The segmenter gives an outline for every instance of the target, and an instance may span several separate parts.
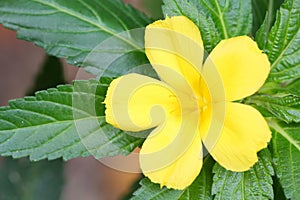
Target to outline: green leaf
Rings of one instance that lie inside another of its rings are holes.
[[[19,38],[33,42],[37,45],[46,49],[47,53],[59,57],[66,57],[70,64],[86,67],[88,71],[97,75],[102,74],[101,69],[109,67],[112,60],[108,63],[100,62],[90,62],[90,60],[86,60],[87,56],[92,52],[100,49],[101,43],[112,37],[116,41],[110,49],[114,51],[118,56],[123,56],[130,52],[133,54],[137,51],[137,55],[128,59],[134,60],[141,52],[143,55],[143,41],[143,34],[133,35],[127,32],[122,34],[119,33],[137,28],[144,27],[151,22],[142,14],[130,6],[125,4],[120,0],[109,1],[105,0],[91,0],[87,1],[79,0],[73,0],[71,4],[69,0],[6,0],[0,2],[0,23],[9,28],[17,31]],[[106,53],[98,54],[98,59],[105,58]],[[142,64],[148,61],[144,60]],[[121,66],[126,68],[127,66]]]
[[[267,35],[261,34],[257,35],[257,40],[260,44],[261,47],[264,47],[264,50],[268,56],[271,63],[271,70],[268,82],[269,81],[282,82],[295,79],[300,78],[300,15],[299,11],[300,7],[300,0],[286,0],[284,4],[280,8],[279,12],[277,12],[275,24],[269,33],[267,32]],[[264,25],[261,32],[267,31]],[[263,39],[267,36],[267,40]]]
[[[259,160],[249,171],[243,172],[235,172],[229,171],[223,168],[218,164],[215,165],[213,171],[214,172],[212,193],[215,194],[215,199],[229,200],[236,199],[234,200],[245,199],[250,200],[267,199],[273,199],[272,176],[274,173],[271,162],[271,158],[270,153],[267,149],[259,152]]]
[[[48,161],[43,161],[35,163],[31,163],[28,159],[24,159],[14,160],[10,158],[5,158],[2,162],[0,169],[0,199],[3,200],[41,200],[39,199],[48,200],[59,199],[61,195],[63,180],[63,164],[62,160]]]
[[[275,169],[276,175],[278,177],[285,194],[288,199],[296,200],[300,199],[300,138],[300,123],[294,124],[288,124],[274,120],[269,120],[269,125],[271,128],[273,133],[272,142],[272,151]]]
[[[179,190],[167,189],[166,187],[160,188],[159,184],[155,184],[151,182],[148,178],[143,179],[140,183],[141,187],[134,193],[134,197],[130,199],[133,200],[163,200],[167,199],[188,200],[197,200],[199,199],[204,200],[208,200],[212,199],[211,193],[212,179],[212,167],[214,163],[213,159],[209,156],[204,159],[204,163],[200,174],[193,183],[189,187],[184,190]]]
[[[249,35],[251,31],[252,25],[252,11],[251,0],[235,0],[231,1],[217,0],[212,1],[210,0],[163,0],[164,4],[163,9],[164,14],[170,16],[183,15],[189,18],[199,27],[206,51],[209,52],[217,45],[220,40],[241,35]]]
[[[108,85],[102,79],[102,83],[96,80],[82,81],[75,81],[74,86],[68,85],[57,86],[59,88],[37,92],[35,97],[27,97],[20,99],[10,101],[9,106],[0,108],[0,154],[6,156],[12,156],[16,158],[24,157],[29,155],[31,160],[52,159],[62,157],[66,160],[77,157],[93,155],[97,158],[122,154],[128,154],[143,142],[143,138],[138,138],[131,136],[127,133],[113,127],[105,122],[104,109],[103,101]]]
[[[256,95],[251,97],[247,99],[247,104],[253,104],[257,106],[269,111],[273,116],[279,119],[288,123],[293,122],[300,122],[300,96],[298,96],[287,94],[289,95],[283,94],[285,95]]]

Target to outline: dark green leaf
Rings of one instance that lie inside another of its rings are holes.
[[[266,12],[267,10],[271,10],[269,9],[268,8],[268,3],[271,1],[267,0],[252,0],[253,17],[253,21],[252,34],[254,35],[259,28],[262,24],[265,18]],[[272,0],[273,3],[274,0]]]
[[[243,172],[235,172],[229,171],[223,168],[218,164],[215,165],[213,170],[214,174],[213,181],[214,181],[213,186],[212,193],[215,194],[215,199],[230,200],[243,200],[245,199],[250,200],[269,199],[273,199],[272,180],[272,176],[274,173],[271,162],[271,158],[270,153],[267,149],[259,152],[259,160],[249,171]]]
[[[35,81],[34,86],[31,90],[27,95],[34,95],[34,92],[41,90],[45,90],[51,87],[54,87],[58,85],[63,84],[65,84],[63,67],[59,59],[55,57],[51,56],[47,56],[46,60],[43,66],[43,67],[37,76]]]
[[[300,0],[286,0],[284,4],[280,8],[279,12],[277,12],[275,23],[269,34],[264,25],[262,28],[261,33],[267,32],[267,35],[261,34],[257,35],[257,40],[264,49],[268,56],[271,63],[271,72],[269,77],[269,81],[282,82],[299,78],[300,76],[300,11],[299,13],[300,5]],[[267,40],[263,39],[267,37]]]
[[[278,177],[274,176],[273,177],[273,186],[274,196],[274,200],[287,200],[287,198],[286,198],[282,187],[279,181]]]
[[[159,19],[163,18],[162,9],[161,10],[162,0],[141,0],[144,8],[147,9],[147,10],[154,19]]]
[[[267,42],[267,39],[269,32],[273,25],[275,20],[276,13],[280,6],[283,2],[285,0],[252,0],[253,10],[254,15],[253,16],[253,27],[252,31],[253,35],[256,35],[256,40],[258,43],[261,49],[265,49],[265,46]],[[260,28],[258,31],[256,29]]]
[[[143,179],[140,183],[141,187],[134,193],[132,200],[163,200],[167,199],[188,200],[197,200],[199,199],[204,200],[208,200],[212,199],[211,193],[212,177],[212,167],[214,163],[213,159],[209,156],[204,159],[204,164],[200,174],[193,183],[193,184],[184,190],[176,190],[164,188],[160,188],[159,184],[154,184],[148,178]]]
[[[269,124],[271,128],[273,133],[272,142],[272,150],[273,158],[275,165],[276,176],[278,177],[285,194],[288,199],[296,200],[300,199],[300,138],[300,124],[286,124],[282,122],[278,122],[274,120],[269,120]]]
[[[0,167],[0,200],[39,200],[41,199],[46,200],[50,200],[59,199],[61,194],[62,187],[63,181],[63,163],[61,160],[49,161],[43,161],[36,163],[30,163],[28,159],[24,159],[14,160],[10,158],[6,158],[2,161],[2,165]]]
[[[114,128],[110,125],[106,124],[104,113],[104,106],[103,102],[106,91],[108,85],[95,80],[88,81],[78,81],[74,82],[74,86],[70,85],[64,85],[60,86],[56,89],[38,92],[35,97],[28,97],[11,101],[8,107],[0,108],[0,154],[6,156],[12,156],[16,158],[24,157],[29,155],[31,160],[52,159],[62,157],[66,160],[76,157],[93,155],[98,158],[108,156],[113,156],[121,153],[127,154],[142,143],[143,139],[130,136],[126,133]]]
[[[0,22],[10,29],[17,30],[19,38],[30,41],[46,49],[49,54],[59,57],[67,57],[69,64],[80,65],[88,68],[90,72],[93,72],[101,75],[103,73],[99,69],[107,68],[113,60],[108,63],[101,62],[97,63],[91,62],[85,58],[93,51],[99,50],[102,42],[112,37],[118,42],[112,45],[110,50],[118,51],[117,55],[120,56],[132,51],[143,52],[143,43],[139,42],[143,40],[143,34],[133,35],[129,33],[118,34],[121,32],[137,28],[144,27],[150,22],[144,15],[135,10],[130,6],[125,4],[120,0],[109,1],[105,0],[91,0],[87,1],[79,0],[73,0],[70,4],[70,0],[2,0],[0,3]],[[100,60],[104,58],[105,53],[99,54]],[[120,68],[127,66],[119,66]]]

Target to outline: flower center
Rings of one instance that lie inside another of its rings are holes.
[[[207,100],[205,97],[201,96],[202,97],[198,97],[197,100],[200,111],[201,112],[206,110],[207,108],[208,101]]]

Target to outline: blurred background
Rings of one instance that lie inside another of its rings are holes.
[[[141,175],[129,173],[120,172],[105,166],[98,161],[90,157],[74,159],[67,162],[61,160],[47,161],[43,161],[32,163],[26,158],[16,160],[0,157],[0,200],[54,200],[58,199],[67,200],[110,200],[123,199],[132,192],[135,188]],[[44,50],[28,42],[16,39],[16,33],[6,29],[0,25],[0,106],[7,106],[10,99],[21,98],[27,95],[32,95],[35,91],[54,87],[59,84],[70,83],[74,80],[79,68],[66,64],[65,60],[52,57],[46,55]],[[146,14],[150,17],[156,19],[162,17],[161,6],[161,0],[124,0],[125,3],[129,3]],[[129,164],[138,164],[133,161],[128,160]],[[86,74],[83,78],[88,78],[92,76]]]

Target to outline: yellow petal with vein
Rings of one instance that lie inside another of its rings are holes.
[[[198,122],[199,120],[195,113],[188,116],[184,116],[181,118],[172,117],[168,118],[165,124],[159,127],[151,133],[151,134],[145,141],[140,152],[140,162],[141,168],[145,176],[146,176],[153,182],[169,188],[178,189],[182,190],[190,185],[198,175],[202,166],[202,149],[201,138],[198,129]]]
[[[256,163],[258,159],[257,156],[257,152],[266,147],[271,138],[271,132],[269,128],[267,123],[263,117],[257,110],[250,106],[238,103],[226,103],[226,112],[224,124],[224,127],[220,135],[213,148],[209,152],[218,163],[228,170],[237,171],[246,171]],[[206,137],[210,137],[208,134]]]
[[[207,68],[212,68],[216,67],[223,82],[227,101],[231,101],[238,100],[251,95],[257,91],[263,84],[267,78],[270,70],[270,64],[268,60],[267,55],[260,50],[257,45],[250,37],[246,36],[240,36],[233,38],[223,40],[215,47],[207,59],[204,65],[204,69]]]
[[[137,74],[129,74],[113,80],[113,81],[110,85],[107,92],[106,98],[104,102],[106,105],[106,121],[118,128],[129,131],[138,131],[148,129],[162,124],[167,116],[171,115],[180,115],[180,108],[179,103],[175,94],[167,85],[160,81],[149,77]]]
[[[170,85],[174,88],[190,94],[199,92],[199,85],[200,73],[202,65],[203,55],[203,43],[201,37],[200,32],[195,24],[187,18],[183,16],[168,17],[164,20],[157,21],[147,26],[145,34],[145,42],[146,54],[149,60],[161,79]]]

